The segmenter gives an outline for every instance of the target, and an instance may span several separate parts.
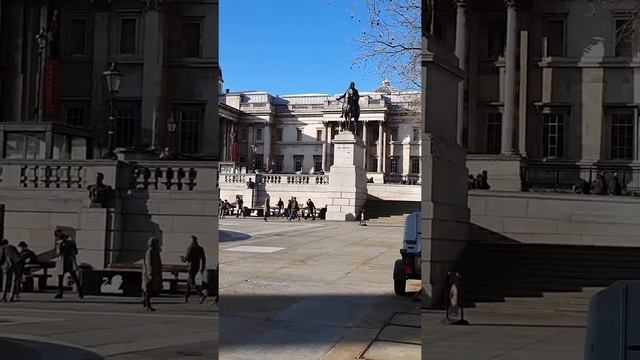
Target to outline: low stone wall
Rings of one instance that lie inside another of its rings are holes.
[[[532,243],[613,246],[640,246],[640,217],[640,199],[631,197],[621,197],[571,194],[547,194],[514,192],[470,191],[468,205],[471,212],[471,223],[519,242]]]
[[[414,201],[418,202],[421,201],[422,185],[403,185],[367,183],[368,195],[369,199],[389,201]]]
[[[492,190],[496,191],[520,191],[522,187],[520,174],[521,160],[520,156],[491,155],[478,154],[468,154],[466,158],[466,164],[469,175],[476,176],[486,170],[488,174],[488,182]]]
[[[5,205],[4,235],[13,245],[24,239],[37,254],[54,248],[53,230],[58,226],[70,228],[79,248],[78,262],[84,262],[101,269],[113,262],[135,263],[141,261],[149,236],[157,236],[161,239],[163,263],[178,264],[190,243],[190,234],[198,236],[209,257],[208,263],[215,267],[218,262],[217,250],[218,244],[217,194],[216,173],[217,164],[192,162],[124,162],[94,160],[77,162],[63,161],[44,161],[0,162],[0,203]],[[87,187],[95,182],[97,172],[104,174],[104,184],[113,187],[113,195],[106,208],[91,208]]]

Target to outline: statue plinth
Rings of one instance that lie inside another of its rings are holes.
[[[350,131],[342,131],[333,140],[335,152],[334,159],[334,164],[331,166],[329,176],[329,200],[326,218],[327,220],[350,221],[356,220],[359,212],[367,198],[367,183],[366,172],[364,169],[364,144],[362,140],[355,137]]]

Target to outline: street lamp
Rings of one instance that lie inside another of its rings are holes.
[[[109,95],[110,113],[108,120],[108,152],[102,158],[115,160],[117,157],[114,152],[115,120],[115,98],[119,91],[122,77],[123,77],[123,73],[118,68],[116,63],[112,62],[109,69],[103,72],[103,76],[106,89]]]
[[[42,107],[44,75],[44,66],[45,54],[47,46],[48,38],[48,34],[45,28],[42,28],[40,32],[35,36],[35,38],[38,44],[38,65],[37,74],[35,107],[34,112],[34,117],[36,117],[36,121],[42,121]]]

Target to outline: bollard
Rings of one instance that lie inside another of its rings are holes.
[[[204,271],[206,271],[205,278],[205,289],[207,293],[207,296],[213,296],[218,297],[218,267],[215,269],[208,269]]]

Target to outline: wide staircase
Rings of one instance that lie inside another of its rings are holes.
[[[530,244],[507,242],[498,235],[489,240],[475,241],[468,245],[456,268],[463,276],[463,295],[465,305],[479,309],[499,306],[501,310],[566,312],[587,313],[590,297],[596,292],[618,280],[640,280],[640,248]]]
[[[398,201],[368,200],[365,205],[365,215],[368,220],[368,225],[403,225],[406,216],[412,213],[421,211],[421,202]]]

